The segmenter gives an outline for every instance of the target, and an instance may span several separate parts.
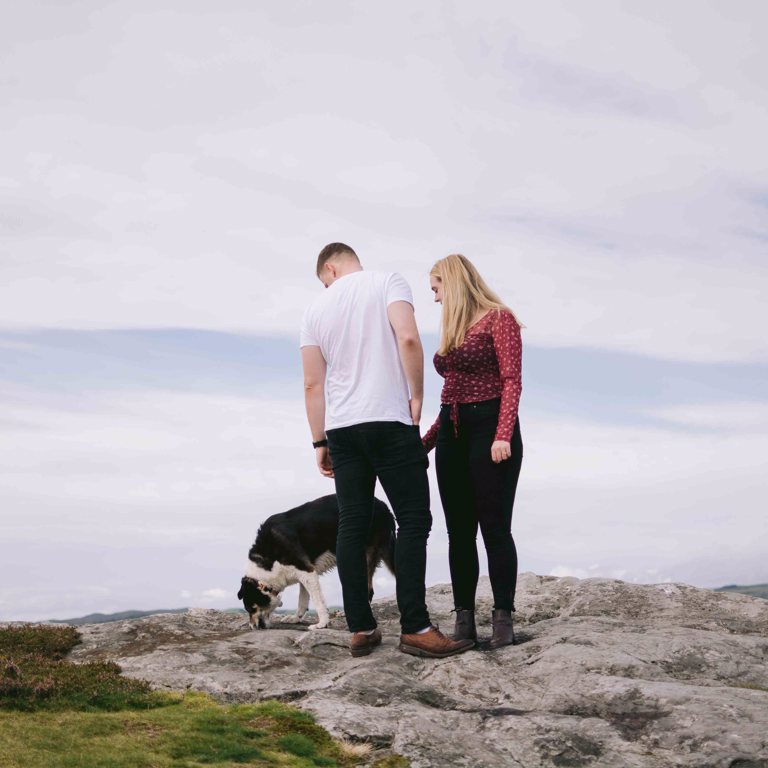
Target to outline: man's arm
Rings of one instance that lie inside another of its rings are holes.
[[[319,346],[303,346],[301,350],[304,379],[305,405],[308,420],[312,436],[312,443],[325,439],[325,399],[324,388],[327,369],[327,365]],[[333,477],[333,473],[328,448],[324,447],[315,449],[316,459],[319,470],[324,476]]]
[[[423,401],[423,384],[424,374],[423,351],[412,305],[405,301],[395,301],[387,306],[388,317],[396,337],[400,357],[411,394],[410,407],[413,423],[418,425],[420,421]]]

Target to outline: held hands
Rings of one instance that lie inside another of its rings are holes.
[[[511,455],[511,444],[507,441],[497,441],[499,440],[493,442],[491,449],[491,458],[494,463],[499,463],[504,460],[509,459]]]
[[[322,475],[329,478],[333,478],[334,476],[333,470],[328,447],[324,446],[315,449],[316,462],[319,470]]]

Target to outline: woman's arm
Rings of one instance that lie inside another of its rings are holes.
[[[495,440],[511,442],[514,426],[517,419],[519,403],[522,389],[522,343],[519,323],[510,312],[501,311],[493,324],[492,333],[494,346],[498,362],[502,385],[501,405]]]
[[[422,442],[428,454],[435,446],[437,441],[440,423],[440,416],[439,414],[436,420],[427,432],[422,438]]]

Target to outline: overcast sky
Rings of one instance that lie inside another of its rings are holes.
[[[597,575],[647,582],[674,580],[706,586],[768,581],[765,457],[768,453],[768,211],[767,6],[763,1],[418,3],[94,2],[0,2],[0,619],[41,619],[131,608],[233,605],[248,549],[263,518],[333,489],[316,471],[303,409],[297,341],[301,312],[322,287],[314,276],[314,259],[325,243],[340,239],[356,248],[366,269],[398,270],[411,282],[428,358],[426,421],[437,412],[440,380],[431,368],[439,317],[426,278],[433,261],[455,251],[468,256],[526,324],[521,418],[525,455],[513,525],[522,570],[583,577]],[[429,548],[429,583],[448,581],[445,527],[433,475],[434,528]],[[330,602],[341,602],[337,576],[323,577]],[[393,592],[393,580],[380,572],[379,595]]]

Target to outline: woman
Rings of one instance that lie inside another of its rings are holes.
[[[521,391],[521,326],[514,315],[488,287],[469,260],[458,254],[439,260],[430,271],[430,283],[437,302],[443,304],[440,343],[434,359],[435,368],[444,379],[439,418],[422,439],[428,452],[437,445],[436,460],[437,478],[449,536],[449,560],[456,616],[454,639],[477,639],[474,610],[479,567],[476,538],[479,525],[485,546],[494,601],[491,649],[514,643],[513,618],[517,572],[517,553],[511,533],[512,510],[524,451],[517,412]]]

